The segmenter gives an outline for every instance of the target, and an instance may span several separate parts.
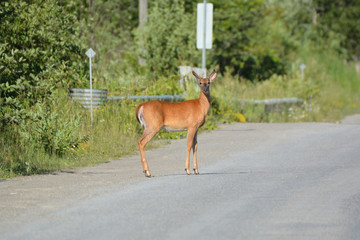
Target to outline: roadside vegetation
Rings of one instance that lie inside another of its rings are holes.
[[[84,52],[91,47],[96,53],[93,64],[93,87],[97,89],[107,89],[110,96],[177,94],[184,94],[188,100],[199,96],[190,77],[185,89],[180,88],[178,66],[199,66],[201,62],[201,51],[195,48],[196,30],[196,2],[185,0],[168,1],[164,0],[149,1],[148,20],[143,29],[138,29],[138,1],[128,0],[113,1],[47,0],[13,0],[0,2],[0,102],[0,179],[23,175],[49,173],[57,170],[95,164],[123,157],[134,153],[142,131],[135,117],[135,110],[139,102],[124,100],[108,101],[102,108],[94,110],[94,122],[90,121],[90,113],[68,97],[68,88],[89,88],[87,57]],[[360,73],[356,71],[360,53],[360,28],[358,21],[360,14],[360,4],[356,1],[299,1],[226,1],[214,0],[213,49],[207,51],[207,67],[218,70],[219,76],[211,87],[212,107],[202,131],[215,129],[219,123],[244,122],[308,122],[317,121],[338,122],[346,115],[360,112]],[[280,112],[266,113],[263,105],[240,104],[239,100],[255,100],[292,97],[301,98],[305,103],[301,106],[292,106]],[[150,141],[149,147],[153,147],[168,141],[186,136],[186,132],[169,133],[161,131],[155,138],[160,141]],[[304,63],[306,67],[302,76],[299,66]],[[145,61],[145,65],[138,65],[139,56]]]

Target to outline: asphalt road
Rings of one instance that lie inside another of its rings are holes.
[[[148,179],[142,175],[139,154],[98,166],[65,171],[49,175],[22,177],[0,182],[0,239],[217,239],[360,239],[360,116],[355,116],[344,120],[342,124],[318,123],[272,124],[243,124],[223,125],[221,129],[199,135],[198,159],[200,175],[187,176],[184,171],[186,139],[175,141],[171,144],[147,152],[150,169],[155,177]]]

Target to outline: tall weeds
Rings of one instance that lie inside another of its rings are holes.
[[[306,121],[325,121],[336,122],[348,114],[359,112],[360,108],[360,75],[356,73],[354,65],[344,62],[343,60],[328,52],[314,52],[304,50],[303,54],[294,60],[291,72],[287,75],[282,76],[274,75],[267,81],[259,82],[252,82],[240,79],[239,81],[234,79],[230,76],[224,75],[217,84],[213,86],[213,94],[219,101],[221,110],[231,109],[243,113],[248,121],[253,122],[283,122]],[[244,105],[240,105],[238,100],[256,100],[276,98],[289,98],[291,97],[300,98],[304,100],[304,104],[301,108],[293,107],[287,109],[283,112],[266,114],[263,106]],[[306,63],[306,68],[302,80],[299,68],[301,63]]]

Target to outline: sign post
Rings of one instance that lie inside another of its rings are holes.
[[[91,119],[91,123],[93,120],[93,106],[92,101],[93,103],[92,92],[92,63],[91,59],[97,54],[90,48],[86,53],[86,54],[89,58],[90,75],[90,103]]]
[[[206,23],[206,11],[207,13],[206,8],[206,0],[204,0],[203,6],[204,18],[204,22],[203,27],[204,31],[203,36],[203,43],[204,43],[203,45],[202,52],[202,68],[205,69],[206,69]],[[206,77],[206,70],[205,73],[204,77]]]
[[[212,47],[212,36],[213,14],[213,4],[209,3],[206,3],[206,0],[204,0],[204,3],[198,3],[197,6],[197,47],[198,49],[202,49],[202,69],[206,69],[206,49],[211,49]],[[206,70],[205,71],[205,76],[203,77],[206,77]]]

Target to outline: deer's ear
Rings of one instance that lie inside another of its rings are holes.
[[[217,75],[217,74],[215,70],[215,68],[211,74],[210,74],[208,78],[210,82],[212,82],[216,79]]]
[[[192,71],[192,73],[195,77],[197,80],[201,79],[200,75],[199,77],[198,74],[194,71]]]

